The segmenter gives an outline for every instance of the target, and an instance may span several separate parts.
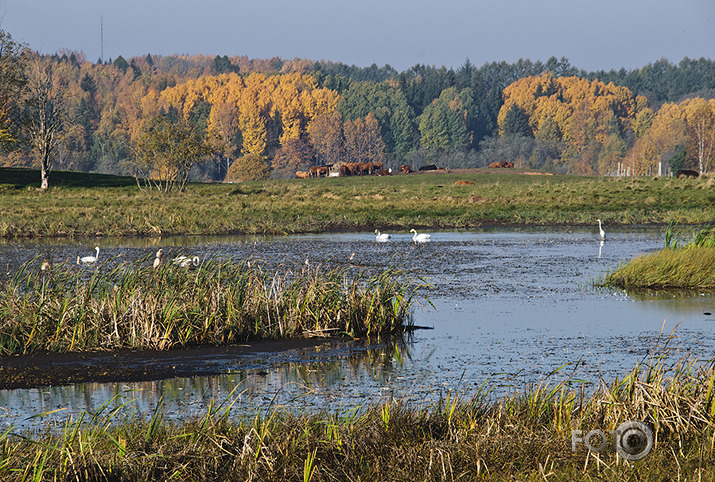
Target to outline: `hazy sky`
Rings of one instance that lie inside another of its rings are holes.
[[[468,57],[477,67],[490,61],[547,60],[550,56],[567,57],[574,66],[588,70],[637,68],[664,57],[673,62],[689,57],[715,59],[715,0],[311,0],[0,0],[1,28],[41,53],[53,53],[63,48],[82,51],[93,62],[100,57],[100,18],[103,18],[104,57],[180,54],[245,55],[251,58],[320,59],[363,66],[388,64],[401,71],[418,63],[458,68]]]

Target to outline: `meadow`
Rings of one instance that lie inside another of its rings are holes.
[[[191,183],[185,192],[163,194],[153,191],[141,191],[132,178],[65,172],[53,172],[50,187],[45,193],[37,189],[39,175],[36,171],[2,168],[0,174],[0,237],[103,236],[154,236],[188,234],[284,234],[341,231],[407,231],[411,228],[462,229],[494,225],[594,225],[598,217],[608,226],[636,224],[704,224],[715,220],[715,178],[681,179],[583,177],[562,175],[539,175],[491,170],[443,171],[427,174],[260,181],[235,184]],[[459,180],[474,184],[454,185]]]

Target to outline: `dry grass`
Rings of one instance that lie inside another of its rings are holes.
[[[210,407],[203,417],[181,422],[166,421],[160,407],[149,419],[118,420],[118,411],[103,411],[68,422],[60,433],[17,434],[10,430],[0,436],[0,477],[4,480],[254,480],[521,480],[647,480],[696,479],[711,480],[715,477],[714,368],[683,361],[670,369],[653,359],[647,366],[637,367],[623,379],[602,384],[592,395],[568,388],[566,383],[543,383],[517,394],[492,400],[487,389],[457,397],[445,397],[429,407],[412,407],[395,400],[342,413],[298,414],[277,410],[237,420],[230,415],[230,404]],[[572,451],[572,430],[612,430],[627,420],[644,421],[654,433],[653,450],[640,461],[627,462],[609,447],[599,453],[587,451],[582,444]]]
[[[167,265],[153,271],[146,261],[111,267],[112,259],[90,268],[73,265],[54,266],[51,271],[41,271],[33,259],[0,288],[0,355],[26,354],[41,351],[59,352],[125,348],[162,350],[195,345],[225,345],[253,339],[343,335],[358,337],[402,332],[411,322],[410,308],[418,285],[406,279],[400,271],[388,268],[374,276],[353,268],[324,269],[305,266],[298,271],[268,272],[249,260],[239,264],[210,260],[194,270]]]
[[[602,284],[612,286],[627,289],[642,289],[659,290],[666,289],[689,290],[701,290],[715,292],[715,227],[706,227],[693,232],[689,239],[685,239],[682,232],[676,232],[671,226],[666,232],[665,244],[666,248],[655,253],[637,257],[606,276]]]

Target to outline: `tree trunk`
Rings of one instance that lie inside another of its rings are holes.
[[[41,185],[40,187],[42,191],[46,190],[49,186],[49,171],[43,166],[41,170]]]

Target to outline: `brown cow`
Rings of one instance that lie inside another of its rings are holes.
[[[310,172],[306,171],[297,171],[295,175],[296,175],[296,178],[301,179],[307,179],[311,177]]]
[[[508,167],[508,163],[504,161],[498,161],[500,162],[496,162],[489,164],[488,168],[504,168]]]
[[[471,181],[463,180],[458,180],[453,184],[458,185],[474,185],[475,183]]]
[[[346,172],[345,176],[346,175],[358,175],[359,173],[358,163],[348,162],[347,161],[344,165]]]
[[[408,165],[400,165],[399,168],[399,172],[406,174],[413,172],[410,166]]]
[[[367,163],[358,163],[357,165],[357,169],[360,174],[360,175],[367,174],[372,174],[373,170],[373,165],[372,161]]]
[[[386,176],[391,175],[391,169],[387,170],[380,170],[375,172],[374,174],[377,176]]]
[[[373,172],[380,171],[384,171],[383,162],[372,162],[372,168]]]
[[[329,174],[329,167],[327,166],[311,166],[309,170],[310,174],[310,177],[327,177]]]

